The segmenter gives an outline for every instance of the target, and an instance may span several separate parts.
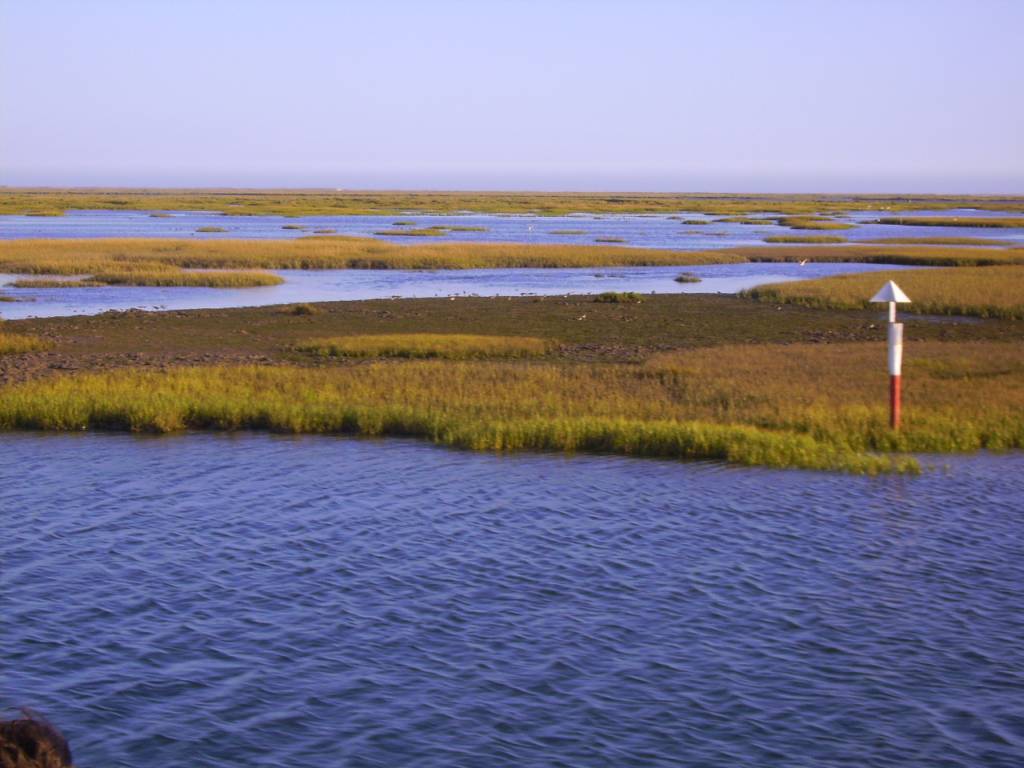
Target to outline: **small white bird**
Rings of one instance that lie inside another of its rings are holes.
[[[804,266],[808,263],[808,259],[802,259],[804,260],[800,260],[799,263],[800,266]]]

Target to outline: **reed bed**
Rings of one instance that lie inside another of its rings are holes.
[[[740,216],[731,216],[717,219],[716,218],[715,223],[726,223],[746,225],[776,225],[777,221],[771,218]]]
[[[848,241],[844,236],[832,236],[824,235],[818,236],[810,235],[806,236],[796,235],[776,235],[763,238],[765,243],[799,244],[829,244],[844,243]]]
[[[917,245],[925,245],[999,247],[1016,245],[1017,241],[982,237],[898,237],[880,238],[862,241],[863,243],[890,245],[896,244]]]
[[[37,351],[42,351],[52,347],[52,343],[47,340],[34,336],[23,334],[8,333],[0,329],[0,355],[15,354]]]
[[[379,236],[388,236],[393,237],[397,236],[404,237],[441,237],[448,234],[448,230],[441,227],[429,227],[425,228],[402,228],[391,230],[384,230],[373,233]]]
[[[987,266],[1024,264],[1024,252],[1013,249],[1002,249],[941,246],[901,245],[867,245],[853,244],[825,245],[803,244],[804,245],[742,246],[725,249],[725,253],[744,261],[755,262],[797,262],[805,260],[835,263],[849,262],[930,266]]]
[[[742,295],[765,301],[835,309],[857,309],[871,306],[868,300],[888,280],[896,280],[912,300],[911,304],[901,305],[901,309],[915,313],[1018,319],[1024,318],[1024,266],[965,267],[916,271],[899,271],[839,276],[763,286],[746,291]]]
[[[291,240],[192,240],[148,239],[16,240],[0,241],[0,271],[8,273],[81,275],[123,271],[130,268],[149,270],[161,268],[253,269],[447,269],[520,267],[679,266],[744,261],[741,257],[715,252],[695,252],[584,245],[533,245],[498,243],[453,243],[405,246],[369,238],[327,237],[310,236]]]
[[[85,288],[111,286],[198,287],[231,288],[263,287],[283,284],[284,279],[272,273],[250,270],[235,270],[187,271],[180,269],[126,270],[113,272],[100,272],[87,278],[70,280],[66,279],[29,278],[13,281],[12,286],[18,288],[52,289],[57,288]]]
[[[904,429],[896,434],[887,428],[885,352],[883,340],[870,344],[740,346],[659,354],[640,366],[473,361],[405,361],[310,369],[293,366],[179,368],[160,373],[126,370],[43,379],[0,389],[0,429],[105,429],[164,432],[186,429],[264,429],[291,432],[416,436],[444,445],[481,450],[591,451],[672,458],[714,458],[741,464],[866,472],[916,469],[917,464],[898,455],[908,451],[1004,450],[1024,447],[1024,351],[1019,344],[994,343],[950,344],[922,342],[907,346]]]
[[[782,217],[777,222],[782,226],[800,230],[840,230],[853,229],[855,225],[847,223],[814,217]]]
[[[961,227],[982,228],[1024,228],[1024,217],[969,217],[912,216],[908,217],[883,217],[878,219],[876,223],[888,225]]]
[[[358,335],[309,340],[295,345],[298,351],[320,357],[342,357],[365,358],[369,357],[464,360],[490,358],[521,358],[542,356],[553,348],[552,341],[539,338],[459,334],[380,334],[376,335]]]
[[[561,215],[571,213],[645,213],[735,215],[767,212],[788,215],[840,214],[849,211],[945,210],[968,207],[993,211],[1024,213],[1024,197],[1016,196],[871,195],[665,194],[414,192],[369,192],[313,190],[142,190],[136,189],[96,190],[7,188],[0,195],[0,213],[47,215],[62,215],[65,210],[78,209],[165,211],[211,210],[230,215],[262,214],[283,215],[401,215],[405,212],[452,214],[468,210],[486,213],[535,213],[543,215]]]
[[[405,246],[369,238],[309,236],[291,240],[193,240],[147,239],[16,240],[0,241],[0,272],[35,275],[119,276],[129,273],[148,274],[160,285],[208,285],[273,284],[274,276],[258,275],[197,278],[189,276],[182,269],[250,270],[275,269],[442,269],[540,267],[681,266],[767,261],[793,261],[860,262],[940,266],[980,266],[1024,263],[1024,250],[943,246],[902,245],[802,244],[739,247],[699,252],[588,245],[539,245],[496,243],[451,243]]]
[[[201,226],[194,230],[198,233],[225,233],[229,231],[228,229],[223,227],[217,226]]]

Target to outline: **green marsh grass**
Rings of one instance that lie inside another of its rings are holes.
[[[295,346],[298,351],[320,357],[335,357],[432,358],[459,360],[491,358],[519,358],[542,356],[551,350],[552,342],[540,338],[457,334],[382,334],[378,335],[359,335],[309,340]]]
[[[815,217],[783,217],[778,220],[779,225],[793,229],[804,230],[845,230],[854,228],[856,225]]]
[[[1016,241],[979,237],[891,237],[860,241],[869,244],[877,244],[890,245],[895,244],[920,245],[1002,247],[1015,245]]]
[[[315,304],[305,303],[300,303],[282,306],[278,311],[281,314],[296,316],[308,316],[317,315],[322,313],[322,309]]]
[[[596,243],[615,244],[620,244],[628,242],[624,238],[616,237],[599,237],[594,239]]]
[[[51,342],[34,336],[23,334],[13,333],[9,333],[2,330],[2,321],[0,321],[0,355],[15,354],[37,351],[43,351],[52,347]]]
[[[692,273],[681,273],[674,278],[675,283],[690,284],[702,282],[702,278]]]
[[[913,313],[974,316],[1024,320],[1024,266],[988,266],[913,271],[879,272],[841,276],[763,286],[746,291],[743,295],[764,301],[834,309],[857,309],[871,306],[869,299],[888,280],[895,280],[912,300],[911,304],[901,305],[901,310]]]
[[[695,252],[585,245],[536,245],[501,243],[452,243],[405,246],[376,239],[329,236],[307,236],[290,240],[94,239],[66,240],[0,240],[0,273],[78,275],[135,268],[145,270],[163,267],[222,269],[449,269],[539,267],[662,266],[741,262],[747,259],[720,252]]]
[[[738,216],[731,216],[717,219],[716,218],[715,223],[728,223],[746,225],[776,225],[776,219],[758,217]],[[708,223],[706,222],[694,222],[697,223]]]
[[[70,280],[64,279],[30,278],[16,280],[12,285],[17,288],[49,289],[54,288],[87,288],[109,286],[206,287],[221,288],[238,288],[271,286],[283,283],[284,279],[272,273],[250,270],[230,270],[186,271],[181,269],[160,267],[151,269],[99,272],[87,278]]]
[[[884,217],[877,220],[878,224],[914,226],[943,226],[981,228],[1024,228],[1024,217],[967,217],[912,216],[908,217]]]
[[[230,231],[226,228],[217,226],[201,226],[194,230],[198,233],[224,233]]]
[[[5,188],[0,196],[0,213],[61,215],[67,210],[102,210],[183,211],[210,210],[232,215],[409,215],[415,213],[451,214],[465,211],[559,215],[574,213],[609,213],[696,214],[727,216],[766,213],[795,216],[837,215],[852,211],[889,211],[946,210],[968,207],[996,212],[1024,213],[1024,196],[877,195],[665,194],[622,194],[582,193],[305,191],[287,190],[100,190]]]
[[[908,451],[951,452],[1024,448],[1024,347],[1016,343],[969,343],[915,342],[906,348],[904,428],[897,434],[888,429],[885,342],[881,336],[876,343],[745,345],[657,354],[641,365],[482,361],[393,361],[321,368],[288,366],[179,368],[160,373],[130,370],[46,378],[0,389],[0,429],[78,430],[87,428],[163,432],[187,429],[248,429],[421,437],[439,444],[479,450],[535,450],[590,451],[671,458],[713,458],[741,464],[866,472],[915,469],[917,464],[898,455]]]
[[[595,296],[593,301],[597,303],[630,304],[638,304],[643,302],[644,298],[637,292],[604,292]]]
[[[448,229],[440,227],[429,227],[425,228],[405,228],[397,230],[387,231],[376,231],[374,235],[396,237],[396,236],[409,237],[440,237],[448,234]]]
[[[830,244],[843,243],[847,242],[846,238],[842,236],[832,236],[824,235],[818,236],[810,235],[806,236],[794,235],[776,235],[763,238],[765,243],[810,244]]]
[[[987,266],[1017,264],[1024,264],[1024,253],[1011,249],[976,248],[956,246],[880,245],[842,244],[832,245],[796,244],[798,245],[744,246],[726,248],[725,253],[749,262],[780,262],[809,260],[830,263],[853,262],[929,266]]]

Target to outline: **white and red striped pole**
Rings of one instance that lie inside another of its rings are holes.
[[[888,340],[888,366],[890,378],[890,428],[899,431],[901,419],[901,385],[903,342],[903,323],[896,323],[896,303],[910,303],[910,299],[906,295],[893,281],[889,281],[870,301],[875,302],[887,302],[889,307]]]

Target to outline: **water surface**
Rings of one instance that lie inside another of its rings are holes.
[[[38,706],[68,733],[81,766],[739,766],[1019,766],[1024,752],[1024,456],[979,456],[950,460],[948,469],[914,477],[867,478],[605,457],[499,456],[442,450],[416,442],[198,434],[157,439],[115,435],[0,435],[0,582],[4,629],[0,636],[0,704]]]
[[[496,296],[591,294],[607,291],[634,291],[644,293],[733,293],[762,284],[842,274],[906,268],[889,265],[809,263],[803,266],[793,263],[748,263],[691,267],[624,267],[536,269],[487,269],[427,271],[407,270],[278,270],[286,283],[277,286],[237,289],[171,287],[116,287],[27,289],[3,287],[20,276],[0,274],[2,293],[19,301],[0,303],[0,317],[11,319],[100,313],[107,310],[220,308],[306,302],[393,298],[422,298],[475,295]],[[673,279],[684,271],[701,276],[700,283],[678,283]]]
[[[166,212],[167,218],[157,218],[144,211],[70,211],[62,217],[43,217],[0,215],[0,239],[31,238],[132,237],[161,237],[213,239],[286,239],[309,236],[317,229],[333,229],[340,235],[380,237],[391,242],[411,245],[438,242],[492,242],[594,244],[600,238],[620,238],[629,246],[694,250],[701,250],[763,244],[763,238],[773,235],[840,235],[852,241],[889,237],[935,237],[964,236],[1014,240],[1024,243],[1024,228],[991,230],[967,227],[920,227],[871,224],[878,217],[897,215],[909,216],[928,215],[974,217],[1007,215],[992,212],[965,209],[950,211],[860,211],[830,218],[858,225],[853,229],[837,231],[802,231],[780,226],[767,217],[774,214],[750,214],[755,218],[765,217],[764,225],[749,225],[715,221],[719,217],[682,212],[672,219],[669,214],[579,214],[555,217],[514,214],[408,215],[386,216],[232,216],[211,212]],[[449,226],[484,227],[484,232],[451,232],[443,237],[407,237],[376,234],[403,229],[392,225],[397,221],[412,222],[413,227]],[[198,227],[224,227],[225,233],[198,233]],[[582,230],[576,234],[556,234],[560,230]],[[706,222],[700,225],[686,223],[682,219]]]

